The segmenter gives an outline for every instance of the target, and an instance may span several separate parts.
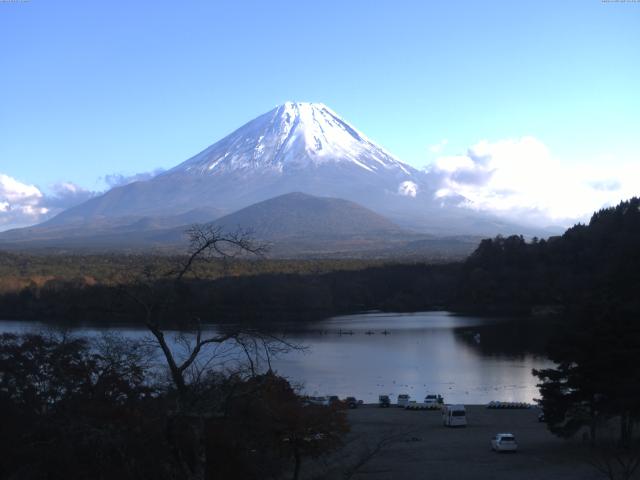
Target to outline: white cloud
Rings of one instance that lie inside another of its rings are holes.
[[[24,183],[8,175],[0,173],[0,231],[37,224],[48,219],[69,208],[79,204],[103,192],[96,192],[85,189],[71,182],[61,182],[48,187],[48,191],[44,192],[36,186]],[[108,189],[134,182],[148,180],[163,172],[163,169],[156,169],[150,172],[144,172],[129,176],[118,174],[106,175],[103,179],[108,186]]]
[[[398,194],[403,196],[416,197],[418,190],[418,186],[415,182],[409,181],[404,181],[399,184],[398,190]]]
[[[97,192],[90,191],[70,182],[64,182],[53,185],[51,188],[52,193],[50,195],[46,195],[43,203],[50,209],[55,210],[56,214],[63,210],[71,207],[83,202],[96,195]]]
[[[42,196],[43,196],[39,189],[33,185],[24,184],[9,176],[0,173],[0,197],[5,201],[22,204],[32,204],[37,203]]]
[[[34,185],[27,184],[5,174],[0,173],[0,231],[8,229],[32,225],[42,221],[58,213],[91,197],[95,194],[69,182],[53,185],[51,194],[46,194]]]
[[[106,175],[104,178],[105,183],[111,188],[126,185],[138,181],[148,181],[166,170],[158,168],[149,172],[144,172],[131,175],[126,175],[119,173]]]
[[[448,143],[448,139],[442,139],[441,141],[436,144],[432,145],[431,144],[428,148],[431,153],[440,153]]]
[[[43,197],[42,193],[36,186],[23,183],[5,174],[0,174],[0,229],[10,228],[14,226],[19,226],[32,223],[38,219],[38,205],[41,201]]]
[[[532,136],[491,142],[484,140],[470,147],[465,155],[438,157],[426,170],[437,186],[437,196],[461,195],[469,200],[464,204],[470,208],[489,211],[514,219],[545,225],[551,222],[569,224],[576,220],[584,220],[596,209],[615,204],[623,199],[640,194],[640,163],[620,165],[610,162],[598,167],[585,167],[567,166],[552,155],[544,143]]]

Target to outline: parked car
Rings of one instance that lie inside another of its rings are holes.
[[[409,401],[409,402],[405,408],[405,409],[410,410],[428,410],[429,408],[425,403],[413,401]]]
[[[546,421],[545,417],[544,412],[540,412],[542,413],[539,413],[537,419],[538,417],[538,422],[544,422]]]
[[[400,394],[399,396],[398,394],[397,406],[400,407],[406,408],[410,401],[410,396],[407,394]]]
[[[440,404],[438,400],[438,396],[434,394],[430,394],[426,395],[423,403],[429,408],[436,408],[440,406]]]
[[[505,452],[507,451],[514,452],[519,448],[514,435],[510,433],[498,433],[491,441],[491,447],[493,451],[500,452]]]
[[[389,407],[390,405],[390,399],[388,395],[379,395],[379,406],[382,407]]]
[[[329,398],[325,396],[310,396],[312,397],[308,397],[306,401],[309,405],[328,406],[329,404]]]
[[[351,397],[346,397],[345,402],[348,408],[353,409],[357,408],[359,404],[363,403],[362,402],[357,400],[355,397],[349,396]]]
[[[338,396],[334,395],[329,395],[331,396],[327,396],[329,405],[338,405],[340,402],[340,400]]]

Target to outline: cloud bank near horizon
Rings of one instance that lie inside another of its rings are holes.
[[[442,155],[448,142],[443,140],[429,150],[440,155],[425,169],[431,184],[435,188],[437,197],[463,196],[466,200],[461,205],[467,208],[492,213],[509,220],[543,227],[554,225],[566,227],[578,221],[586,221],[594,211],[640,194],[640,161],[625,165],[605,164],[598,166],[567,166],[553,156],[545,144],[534,137],[527,136],[515,139],[505,139],[492,142],[483,139],[467,149],[466,153],[457,155]],[[0,231],[37,224],[89,199],[104,192],[87,190],[71,182],[64,182],[52,185],[46,193],[36,186],[22,181],[0,172]],[[132,175],[112,174],[100,178],[109,189],[140,181],[148,180],[163,172],[163,168]]]
[[[0,173],[0,231],[30,226],[44,221],[67,209],[79,204],[95,196],[100,195],[104,191],[91,191],[71,182],[62,182],[52,185],[47,193],[34,185],[23,182],[4,173]],[[128,184],[137,181],[148,180],[163,172],[163,169],[156,169],[150,172],[145,172],[128,176],[121,174],[106,175],[103,179],[109,189]]]
[[[41,222],[66,209],[85,201],[94,196],[96,192],[89,191],[71,182],[64,182],[53,185],[50,193],[45,193],[35,185],[24,183],[8,175],[0,173],[0,231],[4,230],[32,225]]]
[[[103,178],[104,182],[108,185],[109,189],[117,187],[126,185],[138,181],[144,181],[149,180],[162,173],[166,170],[162,168],[157,168],[151,171],[139,173],[131,175],[125,175],[120,173],[112,174],[105,175]]]
[[[467,200],[462,205],[468,208],[490,212],[508,219],[540,226],[558,225],[569,226],[578,221],[586,221],[594,211],[640,194],[640,163],[612,166],[567,166],[554,157],[544,143],[534,137],[527,136],[517,139],[508,139],[491,142],[483,140],[469,147],[465,154],[438,157],[425,169],[437,189],[436,196],[442,198],[455,195],[463,195]]]

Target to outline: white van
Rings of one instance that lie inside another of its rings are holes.
[[[445,405],[442,409],[442,413],[443,425],[451,427],[460,426],[467,426],[466,411],[464,405]]]
[[[410,396],[407,394],[399,394],[397,400],[397,406],[400,407],[406,408],[408,405],[410,400]]]

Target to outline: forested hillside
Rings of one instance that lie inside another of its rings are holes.
[[[459,265],[429,265],[418,263],[414,264],[381,265],[349,270],[346,263],[344,269],[301,273],[269,273],[221,276],[215,279],[201,278],[186,279],[178,292],[172,289],[172,280],[161,276],[145,282],[146,288],[156,292],[167,291],[165,310],[168,322],[176,322],[196,316],[207,322],[220,322],[244,320],[261,323],[284,319],[299,320],[323,318],[334,314],[376,309],[403,311],[418,311],[450,304],[455,297]],[[74,280],[49,280],[41,286],[31,285],[25,288],[0,295],[0,318],[13,319],[52,320],[76,322],[86,321],[123,322],[137,321],[140,307],[127,296],[128,289],[139,285],[140,276],[131,276],[122,284],[106,283],[88,284]]]
[[[494,305],[528,307],[535,305],[561,305],[574,304],[600,297],[609,301],[637,302],[637,293],[640,287],[640,198],[633,198],[618,205],[594,213],[588,225],[579,224],[567,230],[562,236],[526,242],[522,236],[500,237],[483,240],[477,249],[464,264],[460,288],[460,303],[489,307]]]
[[[499,237],[484,240],[465,262],[436,264],[419,261],[395,264],[376,260],[229,260],[213,259],[199,264],[169,308],[171,319],[194,315],[211,322],[244,319],[262,321],[285,318],[306,319],[373,309],[407,311],[439,308],[480,313],[527,314],[538,311],[549,313],[587,302],[617,302],[639,310],[635,292],[640,291],[640,198],[633,199],[595,213],[588,225],[575,225],[561,236],[527,241],[521,236]],[[0,318],[49,319],[74,321],[91,320],[133,320],[136,314],[135,306],[126,303],[122,288],[144,275],[159,288],[170,281],[170,272],[182,257],[128,256],[30,256],[0,253]]]

